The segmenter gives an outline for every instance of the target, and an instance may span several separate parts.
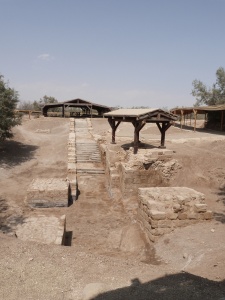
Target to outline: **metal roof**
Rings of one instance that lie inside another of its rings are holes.
[[[145,120],[147,122],[163,122],[174,121],[178,120],[176,115],[158,108],[147,108],[145,109],[120,109],[113,111],[105,113],[104,112],[104,117],[118,120],[127,122],[131,122],[135,120],[137,121],[141,120]]]
[[[209,111],[224,111],[225,109],[225,105],[215,105],[213,106],[205,106],[193,107],[189,107],[175,108],[171,110],[172,113],[177,114],[181,114],[181,110],[183,113],[183,114],[187,114],[191,113],[195,111],[198,113],[205,113]]]
[[[155,111],[160,110],[157,108],[149,108],[145,109],[120,109],[109,112],[104,114],[104,116],[121,116],[134,117],[138,117],[152,112]]]

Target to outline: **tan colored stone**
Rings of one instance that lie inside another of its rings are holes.
[[[199,213],[202,212],[206,212],[207,208],[207,205],[205,204],[199,203],[201,204],[196,204],[194,205],[195,211]]]
[[[187,213],[183,212],[179,212],[181,213],[178,213],[178,219],[181,220],[186,220],[188,217]]]
[[[213,212],[208,210],[208,211],[204,213],[204,219],[208,220],[213,218]]]
[[[170,212],[166,214],[166,218],[172,220],[176,220],[178,218],[178,214],[176,213]]]
[[[150,215],[153,220],[165,220],[166,216],[166,213],[162,211],[151,210],[150,213]]]

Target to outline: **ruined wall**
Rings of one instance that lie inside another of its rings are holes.
[[[138,203],[139,207],[138,212],[139,219],[148,235],[150,240],[154,242],[161,236],[172,231],[177,227],[185,226],[204,220],[208,220],[212,218],[212,212],[208,210],[205,201],[205,195],[192,189],[184,187],[156,187],[154,188],[140,188],[138,191]]]
[[[32,207],[40,208],[49,207],[59,207],[68,206],[69,184],[67,180],[66,179],[54,178],[44,178],[40,179],[34,179],[29,186],[27,190],[27,196],[26,200],[28,205]]]
[[[119,146],[115,145],[109,145],[102,144],[101,147],[102,158],[104,163],[110,190],[113,194],[118,188],[122,196],[125,199],[133,197],[138,198],[138,188],[143,187],[168,186],[171,176],[181,167],[175,159],[173,159],[173,153],[171,150],[154,148],[155,149],[139,149],[138,154],[134,155],[133,153],[133,149],[126,151]]]

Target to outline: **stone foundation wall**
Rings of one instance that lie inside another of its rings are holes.
[[[101,144],[102,161],[104,162],[105,170],[109,185],[112,192],[119,189],[123,198],[138,197],[138,188],[143,187],[168,186],[171,175],[181,167],[173,157],[173,153],[171,150],[154,148],[155,149],[140,149],[137,155],[133,155],[133,150],[129,151],[125,151],[119,146],[108,146],[104,144]]]
[[[161,175],[157,170],[151,169],[145,170],[141,170],[133,169],[129,167],[127,167],[125,163],[121,163],[118,169],[119,173],[119,179],[120,187],[122,195],[124,198],[138,196],[138,188],[143,187],[152,187],[164,185],[165,187],[166,183],[163,179]]]
[[[205,202],[205,195],[192,189],[184,187],[156,187],[154,188],[139,188],[138,193],[138,206],[139,204],[138,215],[139,219],[148,235],[150,240],[154,242],[161,236],[172,231],[177,227],[186,226],[200,221],[212,219],[212,211],[207,210],[207,206]]]

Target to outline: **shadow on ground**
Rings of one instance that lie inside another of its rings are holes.
[[[2,231],[4,233],[8,233],[13,232],[14,229],[18,224],[22,224],[24,221],[24,217],[20,215],[12,214],[12,212],[9,212],[9,207],[6,200],[4,198],[0,197],[0,231]]]
[[[3,142],[0,146],[0,166],[4,164],[8,167],[12,167],[20,164],[29,160],[33,158],[34,154],[34,153],[38,148],[38,146],[30,145],[21,143],[16,141],[8,140]]]
[[[218,202],[222,202],[224,206],[225,204],[225,185],[223,185],[219,190],[218,194],[219,198],[217,201]],[[214,216],[214,218],[218,221],[224,224],[225,222],[225,213],[216,213],[215,211]]]
[[[141,142],[139,142],[138,147],[140,149],[153,149],[160,148],[154,145]],[[127,143],[120,146],[125,150],[129,150],[130,147],[134,148],[132,147],[134,147],[134,143],[132,141],[131,143]]]
[[[207,128],[202,127],[204,128],[196,128],[195,131],[198,132],[211,134],[216,135],[225,135],[225,132],[223,131],[216,130]],[[182,129],[193,131],[194,131],[194,125],[182,125]],[[173,126],[178,128],[181,129],[181,128],[180,124],[176,124]]]
[[[215,213],[213,214],[215,219],[215,220],[220,222],[224,224],[225,224],[225,214],[221,213]]]
[[[100,294],[90,300],[171,300],[191,300],[189,299],[198,300],[225,300],[225,281],[217,282],[213,281],[197,276],[185,272],[172,275],[167,275],[163,277],[148,282],[143,284],[137,278],[133,279],[130,286],[107,292]]]

